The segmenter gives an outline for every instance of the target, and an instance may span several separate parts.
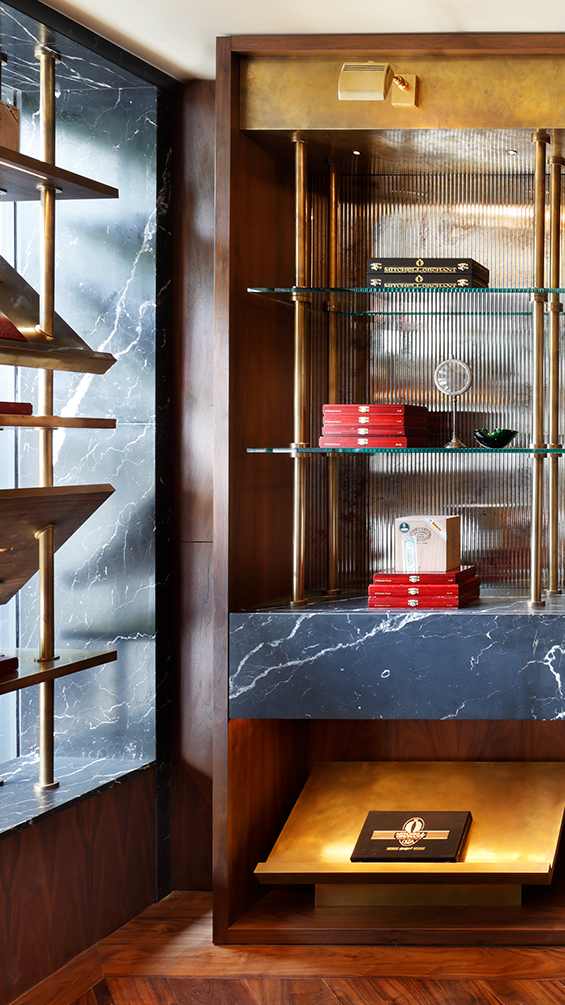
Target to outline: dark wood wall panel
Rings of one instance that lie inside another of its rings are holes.
[[[147,907],[154,899],[155,867],[154,773],[149,768],[50,817],[37,820],[32,827],[5,838],[0,844],[0,1005],[5,1005]]]
[[[266,859],[300,791],[308,777],[307,750],[309,723],[286,720],[231,720],[229,731],[229,836],[230,858],[229,882],[230,886],[229,910],[230,924],[234,921],[264,893],[265,889],[252,876],[258,862]]]
[[[225,940],[228,925],[258,894],[252,876],[257,851],[261,854],[290,807],[301,766],[292,762],[297,728],[291,723],[231,724],[229,741],[227,731],[227,688],[225,670],[227,651],[227,611],[255,605],[291,591],[291,528],[292,466],[288,458],[247,455],[247,447],[287,445],[292,439],[293,312],[246,293],[247,287],[292,284],[294,273],[294,176],[292,144],[288,161],[278,157],[238,130],[239,59],[230,55],[230,38],[221,38],[219,44],[217,91],[218,113],[216,219],[215,491],[214,566],[215,624],[215,712],[217,727],[214,750],[215,859],[215,930],[218,941]],[[228,770],[235,787],[228,805]]]
[[[565,761],[565,726],[559,721],[440,721],[422,720],[332,721],[320,720],[311,723],[310,744],[310,768],[319,760],[505,760]]]
[[[213,714],[212,685],[212,545],[206,542],[180,542],[179,551],[183,564],[183,606],[181,614],[181,643],[179,665],[179,699],[176,703],[172,768],[171,834],[172,888],[178,890],[211,890],[212,842],[212,729]]]
[[[173,384],[173,450],[175,471],[174,534],[176,612],[173,622],[177,627],[176,647],[178,672],[175,684],[171,777],[171,876],[173,889],[211,889],[212,689],[212,503],[214,248],[215,82],[193,81],[178,89],[175,114],[175,158],[173,168],[173,331],[174,351]]]

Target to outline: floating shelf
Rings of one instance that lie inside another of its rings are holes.
[[[0,429],[10,427],[24,427],[37,429],[48,428],[81,428],[116,429],[116,418],[93,418],[34,415],[0,414]]]
[[[3,201],[35,201],[41,197],[37,185],[50,184],[59,190],[57,199],[69,199],[118,198],[119,194],[117,189],[46,163],[5,147],[0,147],[0,188],[4,190]]]
[[[58,314],[54,315],[54,332],[51,339],[36,329],[39,316],[39,295],[4,258],[0,257],[0,309],[25,339],[21,340],[0,337],[0,364],[88,373],[104,374],[116,360],[110,353],[94,352]]]
[[[117,660],[117,652],[113,650],[96,651],[92,650],[60,650],[58,658],[41,663],[37,662],[37,651],[24,649],[5,649],[2,654],[9,656],[16,656],[19,661],[19,669],[8,674],[0,674],[0,695],[15,691],[50,680],[66,676],[79,671]]]
[[[114,491],[110,484],[52,487],[39,487],[24,489],[0,490],[0,604],[6,604],[39,569],[39,547],[34,533],[49,524],[55,524],[54,547],[57,551]]]
[[[560,763],[492,762],[321,762],[315,766],[266,863],[259,863],[255,871],[258,881],[268,884],[468,883],[479,884],[550,884],[553,873],[565,806],[565,778]],[[407,810],[407,815],[437,810],[470,810],[473,820],[461,861],[452,863],[394,862],[352,863],[349,859],[369,810]]]

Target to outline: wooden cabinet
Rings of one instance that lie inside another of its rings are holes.
[[[407,650],[387,656],[386,667],[375,648],[374,675],[381,689],[370,708],[352,682],[364,651],[355,652],[349,635],[342,663],[325,673],[322,654],[307,689],[297,667],[309,658],[286,644],[309,622],[332,618],[335,631],[356,622],[345,598],[332,598],[325,615],[313,606],[284,606],[277,598],[293,596],[293,462],[284,456],[246,453],[251,448],[296,444],[295,307],[246,293],[252,287],[342,287],[364,286],[365,259],[376,252],[389,255],[413,253],[406,243],[421,239],[428,255],[465,254],[491,267],[491,285],[501,289],[541,285],[532,279],[534,150],[528,124],[553,130],[554,154],[562,118],[557,100],[543,107],[544,122],[537,122],[539,90],[496,124],[478,89],[466,103],[460,91],[443,114],[437,98],[424,99],[437,78],[438,94],[445,83],[441,61],[463,61],[487,87],[497,53],[508,51],[516,69],[528,53],[540,61],[565,59],[563,43],[556,36],[368,36],[220,39],[218,49],[217,269],[216,269],[216,480],[215,479],[216,747],[215,748],[215,938],[220,942],[344,943],[559,944],[565,934],[565,905],[558,875],[547,889],[533,887],[511,920],[505,908],[435,909],[415,918],[408,910],[315,908],[311,889],[283,886],[265,893],[252,874],[259,861],[264,861],[316,761],[565,760],[565,739],[559,719],[564,710],[555,691],[538,716],[529,701],[549,670],[548,686],[553,689],[555,665],[547,654],[561,647],[548,639],[541,667],[532,647],[542,620],[525,602],[520,608],[489,610],[503,634],[486,658],[482,641],[474,654],[454,641],[451,671],[464,690],[479,663],[493,678],[491,691],[482,682],[480,700],[459,694],[452,707],[441,711],[434,681],[434,643],[393,628],[409,652],[415,669],[427,662],[430,672],[411,681]],[[530,446],[531,306],[468,311],[454,325],[437,306],[361,316],[342,304],[338,323],[343,401],[373,400],[375,389],[447,412],[448,406],[432,397],[430,363],[455,353],[474,365],[478,378],[477,396],[466,405],[465,433],[491,423],[522,429],[524,451]],[[404,457],[367,466],[366,458],[343,458],[340,491],[341,588],[358,588],[391,551],[384,527],[397,505],[451,506],[454,498],[466,514],[466,560],[479,556],[484,582],[522,588],[529,568],[530,457],[511,462],[469,455],[460,462],[452,456],[440,469]],[[411,72],[411,58],[422,78],[422,105],[403,119],[406,110],[363,106],[356,121],[354,110],[338,108],[336,96],[329,99],[311,81],[326,79],[342,60],[387,58],[396,71]],[[307,487],[306,586],[320,601],[327,585],[327,457],[314,457]],[[316,444],[328,384],[328,311],[311,312],[308,345],[308,442]],[[257,607],[265,620],[286,619],[287,629],[257,638],[238,659],[238,694],[262,697],[229,709],[227,673],[243,631],[244,614],[234,621],[231,647],[228,615]],[[339,164],[344,198],[340,210],[341,259],[338,284],[329,283],[328,161]],[[309,202],[306,215],[295,199],[295,140],[305,144],[309,163]],[[310,239],[306,284],[296,282],[295,221],[302,212]],[[399,679],[405,698],[421,689],[422,704],[395,708],[381,681]],[[564,612],[558,597],[543,611],[543,625],[559,636]],[[527,705],[489,703],[488,695],[520,688]],[[261,59],[274,101],[258,99]],[[525,683],[524,668],[536,663],[536,682]],[[471,630],[472,620],[457,622],[456,636]],[[269,647],[269,659],[261,666],[261,646]],[[303,698],[299,709],[287,696]]]

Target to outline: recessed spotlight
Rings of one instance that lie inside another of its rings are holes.
[[[353,155],[357,156],[361,156],[361,151],[359,150],[352,150]]]
[[[518,151],[515,149],[509,149],[506,151],[508,155],[513,156],[517,156]]]

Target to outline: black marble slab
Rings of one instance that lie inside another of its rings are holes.
[[[458,610],[412,610],[368,611],[366,597],[315,604],[298,610],[284,607],[232,614],[230,620],[230,714],[231,718],[428,719],[556,719],[565,718],[565,597],[550,598],[544,608],[531,610],[525,597],[490,595],[470,607]]]
[[[39,766],[36,755],[27,755],[10,761],[0,766],[0,776],[4,782],[0,789],[0,839],[31,824],[39,817],[49,815],[98,791],[120,783],[127,775],[150,768],[152,763],[132,759],[55,757],[55,778],[61,783],[58,789],[35,792],[34,784],[38,779]]]

